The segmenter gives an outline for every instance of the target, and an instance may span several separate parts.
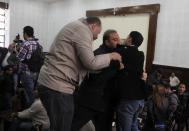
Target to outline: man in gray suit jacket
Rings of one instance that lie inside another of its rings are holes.
[[[50,49],[50,51],[45,60],[40,72],[38,82],[38,88],[41,99],[46,109],[50,119],[50,129],[53,131],[70,131],[70,128],[72,120],[74,108],[73,103],[73,93],[76,87],[78,87],[89,70],[98,70],[109,66],[111,60],[117,60],[121,61],[121,56],[117,53],[112,53],[94,56],[92,48],[92,44],[93,40],[97,39],[98,34],[101,32],[101,22],[99,18],[95,17],[88,17],[88,18],[75,21],[68,24],[60,31]]]

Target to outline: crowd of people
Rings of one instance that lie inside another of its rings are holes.
[[[17,35],[14,41],[10,44],[8,48],[1,48],[0,57],[1,66],[0,67],[0,102],[1,120],[4,120],[4,131],[15,131],[26,130],[31,129],[35,127],[35,125],[42,125],[44,129],[49,129],[50,123],[46,111],[41,102],[37,94],[35,86],[37,82],[37,78],[40,70],[40,66],[42,65],[44,54],[43,56],[42,48],[38,41],[34,36],[34,31],[33,27],[29,26],[25,26],[23,29],[23,36],[24,40],[21,40],[19,35]],[[18,118],[15,121],[14,118]]]
[[[33,131],[37,130],[44,131],[78,131],[91,120],[96,131],[112,131],[112,121],[116,122],[116,131],[137,131],[141,130],[150,131],[165,131],[171,129],[174,131],[181,131],[188,126],[188,121],[189,113],[187,113],[189,99],[186,85],[176,77],[174,73],[171,74],[170,78],[162,79],[163,73],[156,71],[147,75],[144,71],[144,63],[145,57],[143,52],[138,49],[143,42],[143,35],[138,31],[131,31],[126,38],[124,44],[120,44],[120,38],[118,32],[114,29],[109,29],[104,32],[102,43],[99,48],[93,51],[92,46],[93,41],[97,39],[98,35],[101,31],[101,20],[97,17],[86,17],[65,25],[56,37],[49,51],[45,56],[42,51],[42,47],[34,36],[34,29],[30,26],[23,27],[23,34],[24,40],[20,40],[19,34],[8,48],[1,48],[0,58],[0,98],[0,120],[4,120],[4,131]],[[139,118],[142,118],[143,125],[141,128]],[[145,112],[145,117],[140,116]]]

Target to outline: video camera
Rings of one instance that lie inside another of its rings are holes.
[[[13,41],[17,44],[20,44],[24,42],[20,39],[20,35],[18,33]]]

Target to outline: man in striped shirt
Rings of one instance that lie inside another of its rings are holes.
[[[30,71],[27,64],[25,62],[26,60],[30,60],[31,57],[33,53],[37,48],[38,44],[36,39],[34,37],[34,29],[30,26],[25,26],[23,29],[23,36],[25,41],[23,43],[17,56],[19,58],[20,62],[20,76],[23,87],[25,88],[28,96],[28,104],[31,105],[34,100],[34,98],[32,94],[34,88],[35,82],[37,78],[37,73],[35,72]]]

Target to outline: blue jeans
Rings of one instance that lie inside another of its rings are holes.
[[[144,105],[144,100],[121,100],[118,105],[117,110],[117,131],[139,131],[138,127],[138,123],[137,119],[140,112]]]
[[[38,90],[40,98],[44,106],[45,107],[50,120],[50,131],[70,131],[71,129],[72,120],[74,111],[73,95],[72,94],[68,94],[55,91],[48,88],[42,85],[38,85]]]
[[[15,73],[13,76],[14,84],[14,96],[15,94],[17,89],[18,83],[18,74]]]
[[[33,73],[28,71],[24,71],[23,73],[22,71],[20,78],[21,76],[21,80],[22,84],[26,91],[27,95],[27,103],[30,105],[33,103],[34,99],[33,93],[35,84],[37,77],[37,73]]]
[[[9,131],[34,131],[31,129],[35,126],[32,124],[32,121],[27,119],[14,119],[16,120],[12,121],[10,128],[9,126]],[[49,129],[43,129],[43,131],[49,131]]]
[[[13,120],[9,129],[9,131],[30,131],[31,130],[33,125],[32,126],[32,121],[27,119],[28,120],[16,119],[14,121]]]

